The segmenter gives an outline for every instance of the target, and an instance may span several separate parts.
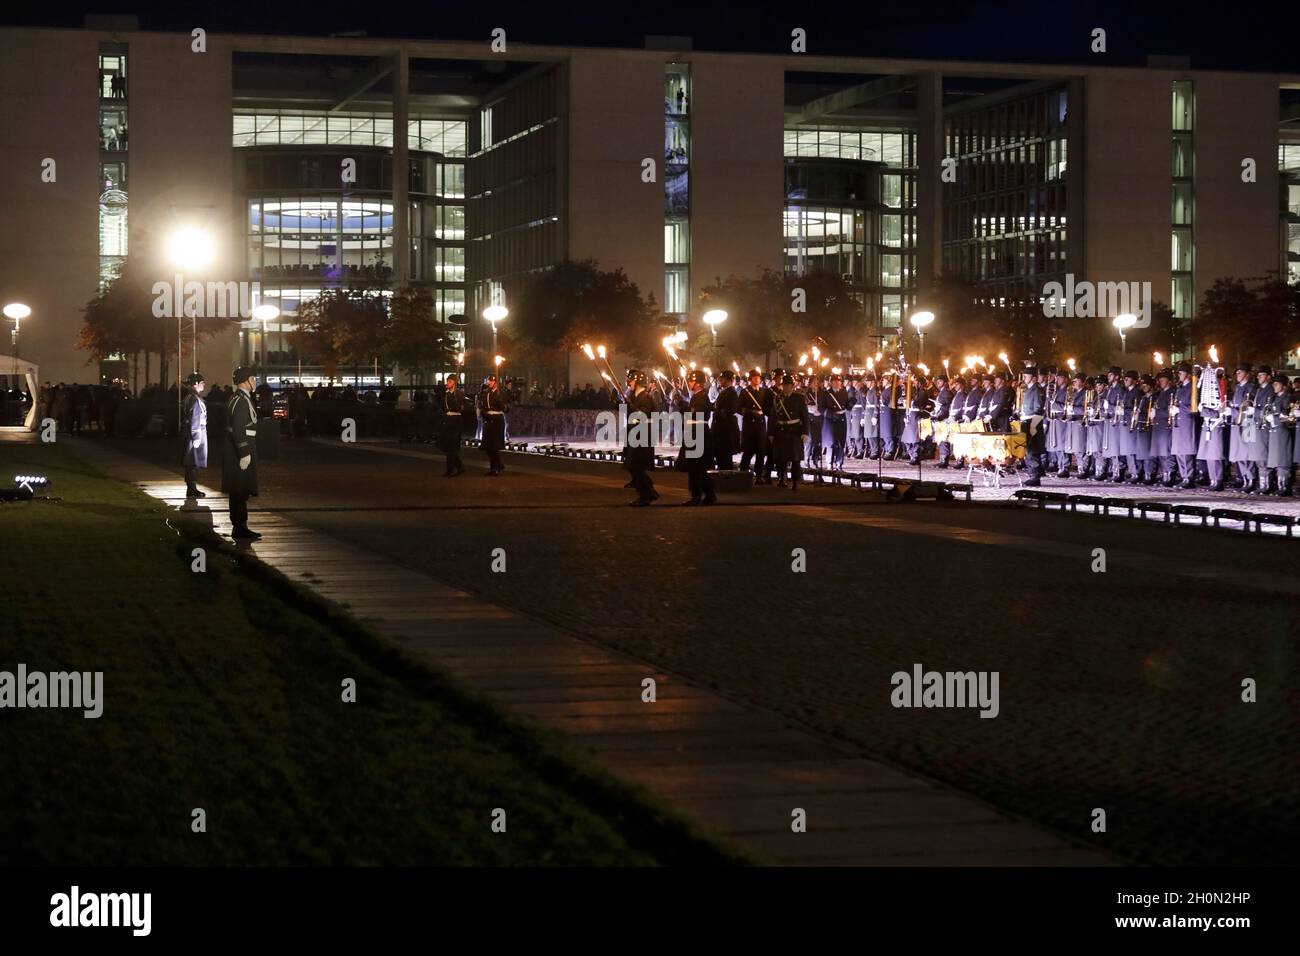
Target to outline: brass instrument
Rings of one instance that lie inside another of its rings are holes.
[[[1178,409],[1176,402],[1177,394],[1177,389],[1175,385],[1166,390],[1171,393],[1167,407],[1167,426],[1171,429],[1174,427]]]
[[[1157,394],[1153,391],[1145,396],[1148,400],[1148,415],[1147,426],[1149,430],[1154,428],[1155,414],[1156,406],[1155,399]]]

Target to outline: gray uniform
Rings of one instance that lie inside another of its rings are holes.
[[[1201,427],[1196,456],[1198,461],[1204,462],[1213,490],[1221,490],[1224,481],[1225,462],[1230,460],[1228,456],[1230,411],[1226,403],[1219,409],[1201,408]],[[1203,374],[1214,374],[1212,369]]]
[[[1292,395],[1287,387],[1270,397],[1265,415],[1265,421],[1269,434],[1269,444],[1267,466],[1273,477],[1279,494],[1289,495],[1291,491],[1291,475],[1294,462],[1294,452],[1295,422],[1288,420],[1292,405]]]
[[[1251,447],[1257,442],[1253,411],[1257,386],[1249,377],[1245,382],[1237,382],[1228,404],[1229,428],[1229,444],[1228,457],[1236,466],[1239,487],[1244,490],[1252,487],[1255,480],[1255,464],[1251,459]]]
[[[1171,438],[1171,453],[1177,463],[1179,474],[1185,486],[1190,486],[1194,478],[1194,464],[1198,449],[1198,415],[1192,410],[1193,384],[1190,377],[1173,388],[1173,402],[1177,412],[1174,417]]]

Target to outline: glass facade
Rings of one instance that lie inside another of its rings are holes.
[[[1007,307],[1038,301],[1045,283],[1062,281],[1071,267],[1067,260],[1068,90],[1061,86],[948,112],[945,118],[945,157],[957,160],[955,181],[943,183],[943,272],[975,282],[994,306]]]
[[[1288,282],[1300,282],[1300,142],[1278,144],[1278,163],[1282,196],[1281,220],[1282,246],[1280,275]]]
[[[288,145],[351,145],[393,147],[393,122],[391,114],[289,110],[237,109],[233,115],[233,145],[237,147]],[[448,157],[464,158],[467,154],[465,121],[458,119],[421,119],[408,120],[408,145],[411,150],[438,153]]]
[[[1191,81],[1175,81],[1172,86],[1171,107],[1172,150],[1171,165],[1172,189],[1171,224],[1171,307],[1178,318],[1189,319],[1195,310],[1194,273],[1194,95]]]
[[[784,133],[786,173],[783,233],[785,270],[789,276],[829,270],[840,275],[876,326],[898,326],[915,299],[916,261],[915,223],[916,219],[915,133],[907,130],[876,130],[803,127],[787,129]]]
[[[128,121],[127,104],[127,48],[126,44],[104,43],[99,46],[98,61],[99,134],[98,230],[99,236],[99,280],[101,289],[116,278],[128,253],[128,236],[129,230],[127,180]]]
[[[689,164],[691,143],[689,114],[691,93],[689,65],[672,63],[665,67],[665,131],[664,154],[665,212],[665,285],[663,311],[681,322],[685,322],[690,306],[690,207]]]

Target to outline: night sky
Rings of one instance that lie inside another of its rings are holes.
[[[1050,0],[987,2],[980,0],[912,0],[902,3],[827,3],[711,4],[680,2],[633,3],[625,0],[598,3],[480,2],[364,3],[357,0],[319,0],[315,2],[124,2],[108,5],[55,3],[10,5],[0,16],[4,24],[80,27],[86,12],[138,13],[143,30],[188,30],[198,25],[212,31],[319,35],[360,29],[369,35],[485,41],[491,29],[503,26],[510,41],[559,45],[641,47],[646,33],[691,36],[696,49],[765,52],[788,51],[790,29],[801,26],[809,32],[809,53],[1055,63],[1098,63],[1102,58],[1088,51],[1092,27],[1107,28],[1110,65],[1142,65],[1147,54],[1189,55],[1195,68],[1300,71],[1300,4],[1257,2],[1209,6],[1193,2],[1055,3]]]

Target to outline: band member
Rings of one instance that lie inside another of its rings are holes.
[[[767,444],[767,422],[772,402],[772,392],[762,385],[763,375],[758,369],[752,369],[748,376],[749,385],[738,395],[738,405],[742,418],[740,471],[749,470],[751,457],[754,461],[753,470],[756,484],[770,484],[765,463]]]
[[[809,427],[808,411],[804,394],[796,390],[794,378],[789,374],[782,376],[780,392],[774,396],[772,419],[772,430],[774,457],[779,486],[784,488],[787,466],[789,470],[791,490],[796,490],[802,476],[800,462],[802,451],[802,440]]]
[[[1125,370],[1122,382],[1122,397],[1120,401],[1118,437],[1118,447],[1126,473],[1126,483],[1137,484],[1141,479],[1137,456],[1137,443],[1135,417],[1138,403],[1142,396],[1137,370]],[[1112,480],[1119,481],[1118,473],[1112,472]]]
[[[182,433],[188,437],[183,459],[187,498],[205,498],[206,494],[197,488],[196,479],[197,469],[207,468],[208,462],[207,408],[202,396],[205,386],[204,376],[196,372],[186,378],[185,383],[188,388],[182,413]]]
[[[1172,450],[1174,391],[1172,384],[1174,376],[1170,369],[1162,369],[1157,375],[1157,390],[1154,401],[1154,418],[1151,429],[1151,446],[1150,451],[1152,459],[1159,462],[1161,482],[1167,487],[1171,487],[1175,484],[1174,471],[1176,463]]]
[[[824,446],[823,442],[824,432],[824,413],[821,406],[822,400],[822,384],[820,375],[814,373],[809,377],[807,389],[805,393],[809,416],[809,426],[807,450],[807,466],[814,469],[821,469]],[[818,484],[824,483],[822,476],[818,473],[815,478]]]
[[[465,395],[458,387],[458,377],[452,373],[445,378],[445,392],[442,399],[442,413],[438,427],[438,444],[446,459],[446,469],[443,477],[454,477],[463,473],[464,469],[460,453],[464,425]]]
[[[1293,493],[1291,485],[1294,452],[1295,420],[1291,415],[1293,400],[1288,376],[1278,373],[1272,380],[1272,391],[1265,414],[1265,424],[1269,434],[1267,466],[1272,475],[1276,494],[1281,497],[1291,497]],[[1262,492],[1266,494],[1275,493],[1271,488]]]
[[[1090,477],[1087,460],[1087,436],[1084,423],[1087,407],[1087,376],[1083,371],[1076,371],[1071,380],[1071,388],[1065,408],[1065,446],[1064,451],[1065,465],[1062,472],[1058,472],[1058,477],[1065,478],[1069,477],[1069,466],[1071,458],[1073,458],[1077,478],[1086,479]]]
[[[1255,369],[1256,389],[1251,414],[1255,440],[1248,448],[1250,460],[1258,481],[1246,492],[1253,494],[1266,494],[1272,489],[1271,471],[1268,465],[1269,451],[1272,435],[1265,422],[1265,411],[1271,403],[1273,392],[1273,373],[1270,365],[1260,365]]]
[[[981,407],[984,403],[985,390],[982,378],[975,372],[971,378],[970,385],[963,408],[962,423],[967,425],[981,421],[980,414]]]
[[[1064,369],[1055,369],[1048,402],[1048,446],[1051,452],[1051,460],[1049,464],[1059,478],[1068,477],[1070,461],[1069,452],[1069,433],[1068,418],[1070,411],[1070,392],[1068,371]]]
[[[499,452],[504,448],[508,405],[505,395],[499,388],[497,377],[494,373],[487,378],[487,391],[483,394],[482,405],[483,417],[482,446],[489,458],[488,476],[498,476],[504,469]]]
[[[953,456],[950,434],[959,426],[965,399],[965,384],[960,375],[953,377],[950,390],[942,387],[936,399],[936,407],[935,420],[944,422],[946,427],[945,440],[938,444],[939,468],[947,468]],[[942,382],[944,377],[940,376],[938,381]],[[947,394],[945,404],[945,390]]]
[[[922,449],[922,441],[920,437],[920,421],[925,417],[928,404],[928,396],[924,383],[909,374],[908,378],[911,382],[910,399],[905,394],[904,398],[906,405],[902,441],[904,449],[908,456],[908,465],[918,465],[921,459]]]
[[[1171,438],[1171,453],[1176,460],[1182,488],[1189,489],[1195,485],[1195,463],[1197,452],[1197,419],[1193,409],[1193,398],[1192,365],[1187,362],[1179,362],[1176,368],[1176,381],[1172,401],[1174,411]]]
[[[1102,386],[1101,404],[1103,421],[1101,479],[1116,482],[1121,482],[1124,462],[1121,449],[1122,439],[1120,435],[1128,429],[1128,420],[1123,417],[1123,407],[1127,390],[1122,380],[1122,369],[1118,366],[1112,366],[1108,369],[1106,385]]]
[[[1024,484],[1031,486],[1039,486],[1046,469],[1045,399],[1042,387],[1038,382],[1038,369],[1032,365],[1023,370],[1024,387],[1018,412],[1022,433],[1026,434],[1026,445],[1025,464],[1028,476]]]
[[[1133,420],[1133,436],[1134,460],[1130,465],[1133,475],[1132,484],[1154,485],[1159,479],[1160,459],[1152,453],[1152,435],[1154,420],[1154,405],[1156,398],[1157,380],[1152,375],[1142,375],[1139,380],[1139,394],[1136,401],[1136,416]]]
[[[223,456],[222,491],[228,495],[233,539],[258,540],[262,535],[248,528],[248,498],[257,495],[257,453],[256,440],[258,419],[253,394],[256,383],[256,372],[251,368],[240,366],[234,371],[233,384],[237,387],[227,404],[227,422]]]
[[[878,391],[878,413],[881,448],[881,457],[885,460],[891,460],[896,456],[898,449],[896,421],[894,417],[899,398],[897,391],[897,379],[895,373],[886,373],[882,379]]]
[[[659,497],[650,474],[654,464],[654,450],[650,417],[656,410],[656,402],[647,387],[647,377],[643,371],[634,368],[628,370],[626,395],[627,415],[627,439],[623,452],[625,465],[631,474],[631,487],[637,492],[637,499],[630,503],[635,506],[647,506]]]
[[[862,426],[865,457],[871,460],[879,460],[881,456],[880,393],[875,372],[869,370],[864,377],[860,390],[860,401],[862,408]]]
[[[851,403],[848,392],[844,389],[842,376],[836,373],[832,375],[829,388],[823,389],[818,396],[819,410],[824,417],[824,434],[830,445],[830,467],[834,472],[843,468],[846,450],[848,409]]]
[[[716,504],[716,497],[713,480],[709,473],[715,454],[708,424],[711,408],[706,388],[707,380],[705,372],[693,369],[687,376],[687,385],[690,395],[688,408],[683,414],[684,436],[678,459],[678,469],[687,471],[690,499],[682,504],[692,506]]]
[[[1010,421],[1014,403],[1014,390],[1008,385],[1006,373],[999,371],[992,375],[993,388],[988,397],[988,401],[983,419],[988,431],[1001,433],[1010,432]]]
[[[1254,408],[1257,386],[1253,377],[1253,368],[1249,363],[1237,365],[1234,373],[1235,385],[1228,402],[1229,426],[1229,459],[1234,463],[1237,473],[1237,489],[1247,491],[1253,487],[1255,480],[1255,465],[1251,458],[1251,448],[1256,442]]]
[[[848,400],[847,421],[847,456],[856,459],[863,459],[863,441],[862,418],[863,410],[861,400],[861,375],[853,375],[850,380],[846,392]]]
[[[723,370],[718,376],[718,392],[714,402],[711,429],[711,435],[715,451],[716,467],[720,470],[734,470],[735,466],[734,458],[739,442],[739,431],[736,418],[739,408],[739,396],[734,386],[735,376],[731,370]]]
[[[1203,462],[1210,481],[1209,491],[1223,491],[1225,484],[1225,462],[1230,460],[1228,452],[1229,439],[1230,403],[1226,402],[1218,409],[1201,406],[1201,433],[1196,456],[1198,463]],[[1202,371],[1202,375],[1215,377],[1215,388],[1221,390],[1221,381],[1217,376],[1217,369],[1207,368]]]

